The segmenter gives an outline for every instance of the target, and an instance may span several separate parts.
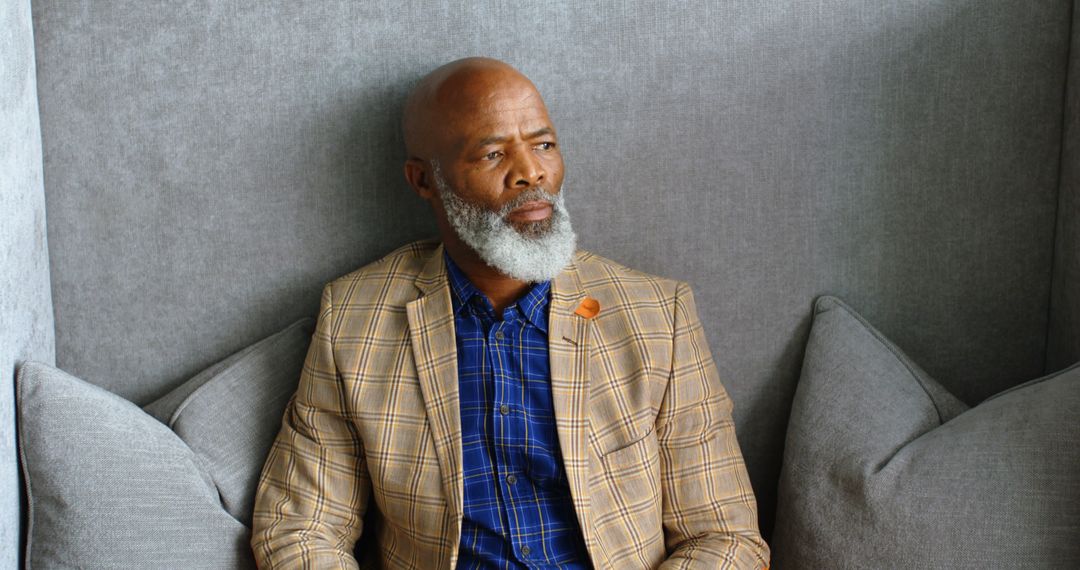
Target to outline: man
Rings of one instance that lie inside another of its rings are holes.
[[[734,433],[729,400],[717,376],[687,285],[642,274],[576,248],[562,196],[563,164],[554,127],[536,87],[512,67],[491,59],[471,58],[444,65],[422,80],[407,102],[405,114],[406,180],[432,207],[442,242],[415,242],[325,287],[318,323],[299,384],[259,483],[251,545],[262,567],[356,567],[353,546],[362,532],[375,533],[362,557],[387,568],[764,568],[769,552],[757,529],[755,502]]]

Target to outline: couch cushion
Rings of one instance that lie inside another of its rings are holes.
[[[263,464],[279,428],[284,408],[296,388],[314,327],[314,319],[303,318],[282,331],[238,352],[194,377],[160,399],[146,406],[145,410],[163,421],[190,446],[206,469],[220,493],[222,503],[230,514],[250,527],[256,484]]]
[[[845,303],[829,296],[819,298],[790,419],[780,485],[773,549],[776,568],[929,568],[1080,567],[1080,423],[1075,419],[1080,406],[1080,364],[1010,389],[968,410]]]
[[[248,530],[223,509],[212,481],[193,451],[176,434],[135,405],[114,394],[42,363],[28,362],[21,366],[18,377],[18,432],[29,505],[27,567],[144,568],[242,568],[252,566]]]

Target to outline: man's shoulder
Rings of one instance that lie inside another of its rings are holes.
[[[440,245],[439,240],[421,240],[406,244],[377,260],[352,271],[333,280],[328,285],[335,297],[335,301],[343,296],[354,297],[371,298],[368,294],[374,291],[383,291],[382,297],[385,301],[387,292],[395,297],[401,294],[407,294],[415,297],[415,292],[412,286]]]
[[[634,269],[620,263],[585,250],[578,250],[575,257],[575,266],[583,288],[591,295],[609,297],[620,303],[634,304],[658,301],[663,302],[674,299],[681,290],[688,289],[687,285],[677,280],[658,276]]]

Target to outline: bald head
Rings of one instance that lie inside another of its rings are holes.
[[[485,114],[509,110],[516,105],[543,105],[540,95],[529,79],[506,63],[490,58],[472,57],[451,62],[436,69],[423,78],[412,92],[406,103],[403,119],[404,141],[410,158],[433,159],[446,151],[446,147],[455,145],[460,132],[478,117]]]

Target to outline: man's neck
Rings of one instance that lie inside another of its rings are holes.
[[[501,316],[504,309],[512,304],[528,292],[531,287],[530,283],[509,277],[488,265],[470,248],[459,240],[455,239],[444,239],[444,244],[448,254],[469,280],[491,303],[497,316]]]

